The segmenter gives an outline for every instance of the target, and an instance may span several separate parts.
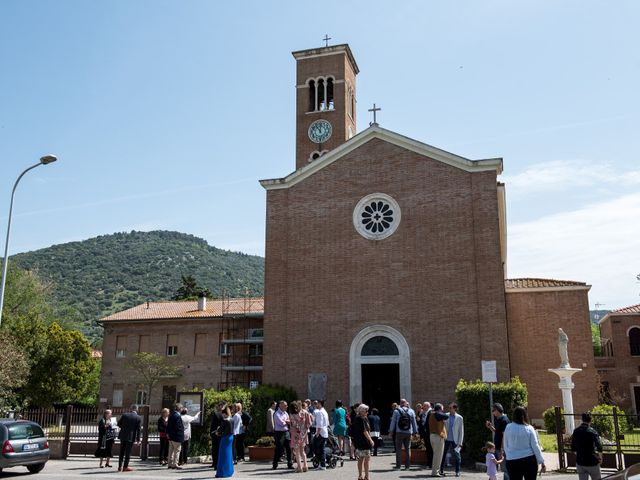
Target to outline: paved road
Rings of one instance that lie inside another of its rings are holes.
[[[94,478],[107,480],[111,478],[132,479],[138,478],[180,480],[212,479],[215,472],[204,464],[187,464],[183,470],[169,470],[152,462],[143,462],[138,459],[132,461],[130,466],[135,469],[133,472],[117,473],[117,458],[115,460],[116,469],[98,468],[98,460],[90,457],[71,457],[67,460],[50,460],[42,472],[36,475],[30,475],[24,467],[7,469],[0,473],[0,478],[27,478],[35,480],[56,479],[72,480]],[[356,480],[358,476],[356,462],[347,460],[343,467],[321,471],[312,471],[302,474],[283,468],[273,471],[268,463],[247,462],[239,464],[233,478],[257,480],[265,479],[296,480]],[[428,478],[430,472],[422,468],[416,467],[406,471],[393,470],[392,467],[395,462],[395,456],[390,453],[372,457],[370,476],[371,480],[423,480]],[[541,480],[577,480],[577,474],[566,474],[546,473]],[[476,471],[463,471],[461,480],[488,480],[486,474]],[[453,474],[448,475],[454,480]]]

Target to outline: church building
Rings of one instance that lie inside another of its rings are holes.
[[[186,366],[183,377],[164,379],[152,396],[152,408],[182,389],[254,385],[260,383],[291,385],[302,398],[364,402],[386,413],[397,400],[448,402],[454,400],[457,381],[481,379],[483,361],[494,361],[500,383],[518,375],[528,388],[530,417],[540,419],[545,408],[563,403],[556,375],[547,369],[559,367],[558,327],[567,332],[570,366],[582,369],[573,376],[575,412],[585,411],[598,403],[598,384],[591,338],[588,299],[589,285],[582,282],[531,278],[507,279],[506,186],[498,180],[504,166],[501,158],[471,160],[381,127],[374,116],[368,127],[358,132],[356,114],[358,65],[348,44],[293,52],[297,67],[295,169],[285,177],[260,181],[266,192],[266,244],[264,305],[261,299],[212,302],[208,305],[148,303],[103,319],[105,334],[100,398],[104,405],[142,400],[143,393],[122,370],[132,352],[152,351],[174,357]]]
[[[458,379],[474,380],[481,377],[481,360],[495,360],[499,382],[517,375],[529,385],[531,416],[539,418],[543,409],[562,402],[556,376],[546,370],[559,366],[557,331],[561,326],[570,338],[569,351],[572,365],[584,369],[574,376],[576,407],[583,410],[597,404],[597,389],[588,312],[588,285],[578,282],[537,279],[506,279],[507,248],[505,186],[497,180],[504,166],[501,158],[471,160],[381,127],[375,120],[356,135],[356,77],[360,70],[349,46],[345,44],[293,52],[297,65],[296,94],[296,169],[286,177],[261,181],[267,196],[263,382],[292,385],[300,395],[352,402],[361,401],[385,410],[402,396],[414,402],[426,400],[452,401]]]

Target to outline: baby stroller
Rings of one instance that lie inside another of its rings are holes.
[[[344,460],[340,454],[337,438],[333,433],[333,429],[330,425],[328,428],[328,437],[324,449],[325,455],[326,467],[331,468],[335,468],[339,463],[341,467],[344,466]],[[317,468],[319,466],[320,462],[316,455],[312,460],[313,466]]]

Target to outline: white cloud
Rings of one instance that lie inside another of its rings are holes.
[[[512,278],[528,276],[583,281],[593,285],[590,295],[590,303],[603,302],[610,309],[640,303],[640,285],[635,281],[640,269],[640,192],[585,206],[577,210],[550,215],[531,221],[509,225],[508,232],[508,276]]]
[[[636,185],[640,185],[640,170],[632,170],[621,172],[615,169],[611,164],[577,160],[558,160],[554,161],[536,163],[523,171],[514,175],[503,175],[502,179],[508,186],[510,191],[518,193],[530,193],[548,190],[564,190],[575,187],[586,187],[604,185],[614,185],[627,187]]]

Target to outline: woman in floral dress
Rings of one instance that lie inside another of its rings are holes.
[[[295,455],[297,465],[296,472],[306,472],[308,469],[307,459],[305,453],[305,447],[308,441],[308,432],[311,425],[311,417],[306,409],[302,408],[302,401],[298,401],[292,402],[291,406],[290,423],[291,447]]]

